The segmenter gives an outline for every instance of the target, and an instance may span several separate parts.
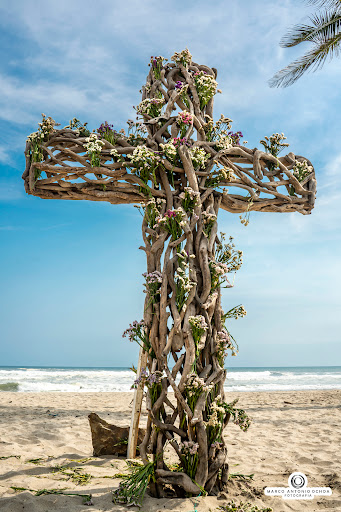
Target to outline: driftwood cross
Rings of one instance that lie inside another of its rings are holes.
[[[148,465],[151,457],[156,478],[149,485],[154,496],[162,496],[172,488],[175,495],[198,494],[203,489],[214,495],[226,485],[228,475],[227,452],[223,431],[232,416],[245,429],[247,422],[241,410],[225,402],[224,385],[226,374],[224,363],[227,352],[236,350],[225,323],[229,317],[243,314],[239,307],[224,314],[221,305],[221,284],[229,285],[227,274],[241,267],[241,255],[230,242],[226,244],[217,234],[217,217],[219,209],[240,214],[245,224],[250,211],[310,213],[314,205],[316,186],[314,169],[308,160],[292,153],[278,158],[279,150],[285,146],[284,137],[278,133],[262,141],[265,151],[240,145],[240,133],[228,132],[231,120],[222,116],[217,123],[213,123],[213,100],[217,90],[216,69],[194,63],[188,50],[173,55],[171,64],[161,57],[153,57],[137,111],[141,122],[129,122],[129,133],[117,132],[107,122],[95,133],[91,133],[75,119],[64,129],[56,129],[53,119],[44,117],[38,132],[29,137],[26,148],[26,169],[23,176],[27,193],[47,199],[106,201],[115,204],[130,203],[140,205],[143,211],[142,231],[147,262],[144,319],[131,325],[126,334],[141,345],[133,415],[129,443],[129,455],[134,457],[143,386],[147,386],[147,403],[148,419],[145,437],[139,448],[144,465]],[[164,456],[169,449],[183,468],[177,471],[168,467]],[[169,388],[174,392],[174,398],[169,397]]]

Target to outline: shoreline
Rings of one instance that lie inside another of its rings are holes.
[[[301,511],[307,512],[341,510],[341,462],[338,454],[341,446],[341,390],[323,390],[239,392],[227,392],[227,402],[239,397],[239,407],[243,408],[254,419],[248,432],[242,432],[235,424],[229,424],[224,437],[228,448],[230,468],[230,473],[254,474],[253,479],[246,482],[233,479],[229,482],[226,498],[222,500],[212,496],[198,499],[198,512],[215,511],[231,499],[272,507],[274,512]],[[65,488],[72,492],[93,494],[93,511],[126,510],[125,506],[111,504],[111,490],[119,485],[119,479],[112,478],[115,474],[124,471],[126,466],[124,459],[108,456],[93,458],[90,430],[87,417],[90,412],[95,412],[106,421],[120,426],[129,425],[133,392],[0,392],[0,457],[12,456],[0,461],[0,509],[4,512],[22,512],[23,508],[29,512],[50,512],[88,510],[79,497],[57,495],[35,496],[30,492],[14,493],[10,486],[23,487],[38,490],[44,488]],[[287,486],[288,476],[296,470],[306,474],[309,486],[331,486],[333,493],[330,497],[315,497],[313,501],[306,500],[285,501],[281,498],[264,496],[263,488],[267,486]],[[193,499],[156,499],[147,496],[140,511],[152,512],[176,510],[186,512],[193,510]],[[52,473],[52,468],[60,464],[75,465],[93,476],[84,487],[60,479],[62,475]],[[141,419],[141,427],[145,424],[147,414],[143,411]],[[40,464],[28,463],[28,460],[43,458]],[[89,459],[85,462],[76,462],[71,460]]]
[[[25,395],[55,394],[85,395],[87,394],[91,395],[100,394],[123,394],[121,393],[129,394],[133,394],[135,390],[123,391],[84,391],[80,390],[74,391],[47,390],[35,391],[19,391],[21,390],[14,391],[0,390],[0,396],[4,394]],[[252,394],[265,393],[273,394],[284,393],[289,393],[287,394],[295,393],[332,392],[336,391],[341,393],[341,388],[333,387],[329,388],[328,387],[324,388],[295,389],[285,390],[268,390],[270,389],[262,390],[231,390],[230,392],[228,388],[224,388],[225,394],[236,394],[240,393],[244,394],[248,393]],[[171,391],[167,393],[172,396],[173,392]]]

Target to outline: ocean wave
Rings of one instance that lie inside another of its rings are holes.
[[[0,370],[0,391],[39,392],[115,392],[130,391],[136,374],[126,368],[91,369],[87,368],[2,368]],[[227,370],[227,377],[224,388],[229,391],[274,391],[320,389],[341,389],[341,368],[277,368],[260,368],[250,369],[235,368]]]
[[[8,383],[4,383],[0,384],[0,392],[2,391],[6,391],[11,392],[15,391],[15,392],[19,390],[19,383],[15,382],[6,382]]]

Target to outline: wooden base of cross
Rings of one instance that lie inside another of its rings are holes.
[[[135,458],[136,456],[138,438],[139,424],[142,407],[143,395],[143,386],[138,386],[134,392],[133,407],[130,426],[128,441],[127,458]],[[138,364],[137,369],[137,375],[141,375],[141,369],[147,367],[147,354],[141,347],[139,354]]]

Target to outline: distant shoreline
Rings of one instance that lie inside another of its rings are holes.
[[[12,391],[19,392],[74,392],[78,393],[93,392],[129,392],[136,377],[130,368],[124,367],[92,367],[88,368],[82,367],[0,367],[0,392]],[[228,368],[224,389],[229,392],[275,391],[326,390],[341,389],[341,366],[318,367],[242,367]]]

